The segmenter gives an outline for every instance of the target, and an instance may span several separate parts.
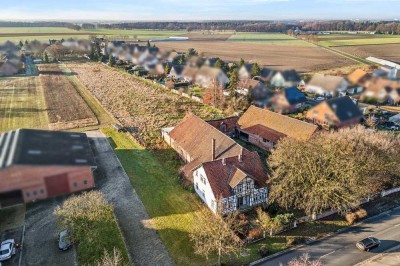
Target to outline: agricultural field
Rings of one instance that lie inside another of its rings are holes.
[[[0,132],[2,132],[19,128],[36,128],[47,129],[48,119],[43,90],[37,77],[14,77],[10,78],[0,78]]]
[[[395,62],[400,63],[400,43],[398,44],[373,45],[351,46],[349,46],[335,47],[335,49],[364,58],[371,56],[384,59]]]
[[[64,72],[55,64],[44,64],[39,66],[39,70],[40,72],[39,77],[44,93],[48,111],[49,123],[49,128],[54,130],[77,128],[89,126],[98,124],[98,121],[96,117],[85,101],[78,92],[73,83],[68,79],[66,75],[73,75],[73,73]]]
[[[319,45],[331,47],[345,46],[368,45],[375,45],[396,44],[400,44],[400,35],[349,35],[351,36],[345,35],[328,35],[326,36],[318,37],[319,42],[318,43]]]
[[[131,129],[134,133],[135,138],[139,140],[148,147],[155,147],[160,141],[160,130],[165,127],[174,126],[185,116],[187,112],[191,111],[201,117],[210,119],[222,117],[223,115],[221,111],[216,109],[177,95],[149,81],[145,81],[141,79],[132,76],[119,70],[95,63],[85,63],[83,64],[71,63],[67,65],[77,76],[82,83],[102,104],[115,117],[125,126]]]
[[[231,42],[238,42],[253,43],[273,45],[283,45],[304,46],[312,46],[312,44],[303,41],[285,34],[279,33],[251,33],[239,32],[231,35],[228,41]]]
[[[242,58],[249,62],[256,62],[262,65],[278,70],[291,69],[293,68],[300,72],[308,72],[346,66],[355,63],[348,59],[315,46],[302,46],[252,43],[248,42],[216,41],[211,42],[203,41],[182,41],[180,42],[163,42],[157,43],[158,47],[168,50],[187,51],[188,48],[193,48],[200,52],[204,52],[205,56],[216,56],[220,57],[224,60],[237,62]],[[300,40],[298,42],[304,42]]]

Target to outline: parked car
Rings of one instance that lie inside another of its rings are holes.
[[[63,230],[65,231],[60,232],[58,236],[58,245],[59,249],[65,251],[69,249],[72,245],[69,234],[67,230]]]
[[[4,261],[9,259],[14,255],[16,254],[15,242],[14,239],[11,239],[1,242],[0,249],[0,261]]]
[[[381,242],[379,239],[373,237],[369,237],[357,242],[356,247],[361,250],[364,251],[368,251],[373,248],[378,247],[380,246]]]
[[[316,98],[316,101],[324,101],[325,99],[326,98],[320,96]]]
[[[389,129],[392,130],[399,130],[400,127],[397,125],[392,125],[394,126],[390,126]]]

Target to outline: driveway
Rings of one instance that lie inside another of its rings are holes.
[[[63,203],[66,197],[59,197],[45,200],[27,205],[24,240],[22,245],[22,256],[21,265],[28,266],[50,265],[65,266],[77,265],[75,248],[72,248],[67,251],[59,251],[57,244],[57,233],[56,218],[53,213],[55,208]]]
[[[364,261],[386,251],[389,251],[400,244],[400,207],[388,213],[384,213],[378,216],[370,218],[366,222],[349,228],[339,234],[334,235],[323,240],[307,245],[295,250],[285,253],[279,256],[255,265],[267,265],[269,266],[282,264],[285,265],[292,259],[300,256],[305,253],[309,253],[313,259],[320,259],[326,265],[330,265],[351,266]],[[369,252],[364,252],[359,250],[355,247],[355,243],[360,240],[369,236],[373,236],[381,240],[382,243],[380,247],[373,249]]]
[[[134,265],[175,265],[161,240],[149,221],[149,217],[144,206],[130,182],[129,178],[121,165],[105,135],[99,131],[86,132],[89,138],[93,148],[98,167],[96,175],[96,186],[114,206],[114,211],[121,229],[123,237],[126,243],[128,252]]]

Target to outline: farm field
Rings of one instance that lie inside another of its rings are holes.
[[[15,77],[10,78],[0,78],[0,132],[2,132],[19,128],[36,128],[47,129],[48,119],[43,90],[37,77]]]
[[[393,44],[400,43],[400,35],[388,35],[366,34],[358,34],[350,35],[352,34],[345,35],[333,34],[331,35],[319,35],[318,38],[319,42],[318,43],[319,45],[333,47],[342,46],[365,45],[376,45]]]
[[[71,63],[67,65],[69,69],[76,73],[78,78],[82,83],[101,103],[105,108],[125,126],[130,128],[134,131],[135,138],[138,139],[147,146],[154,147],[160,142],[160,130],[165,127],[174,126],[185,116],[187,112],[191,111],[203,118],[217,118],[223,115],[221,111],[216,109],[177,95],[170,92],[158,85],[152,83],[132,76],[119,70],[110,68],[96,63]]]
[[[312,46],[312,44],[284,34],[278,33],[251,33],[239,32],[231,35],[228,41],[231,42],[239,42],[254,43],[274,45],[282,45],[305,46]]]
[[[47,106],[49,119],[49,128],[58,130],[84,127],[98,124],[98,121],[92,111],[78,92],[73,84],[69,80],[65,75],[73,75],[73,73],[65,73],[55,64],[44,64],[39,66],[40,73],[39,78],[43,88]]]
[[[201,41],[186,41],[182,42],[163,42],[157,43],[158,47],[168,50],[187,51],[188,48],[193,48],[200,52],[204,52],[206,56],[218,56],[225,60],[238,62],[242,58],[247,61],[251,62],[255,62],[268,67],[279,70],[289,69],[293,68],[300,72],[308,72],[346,66],[354,63],[353,61],[315,46],[303,46],[264,44],[245,42],[215,41],[211,42]]]
[[[400,44],[387,44],[383,45],[371,45],[353,46],[349,46],[335,47],[335,49],[364,58],[371,56],[384,59],[395,62],[400,63]]]

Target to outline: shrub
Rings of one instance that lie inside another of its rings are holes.
[[[263,245],[259,247],[258,252],[261,257],[265,257],[269,255],[271,253],[267,246]]]
[[[259,228],[255,228],[250,230],[249,229],[248,236],[247,235],[248,239],[255,240],[260,238],[262,234],[261,230]]]
[[[364,218],[368,215],[367,211],[364,209],[360,208],[353,212],[347,213],[345,216],[346,220],[348,223],[349,225],[354,224],[354,222],[360,220]]]
[[[286,239],[286,243],[288,246],[297,245],[305,243],[306,239],[305,237],[301,237],[287,236]]]

